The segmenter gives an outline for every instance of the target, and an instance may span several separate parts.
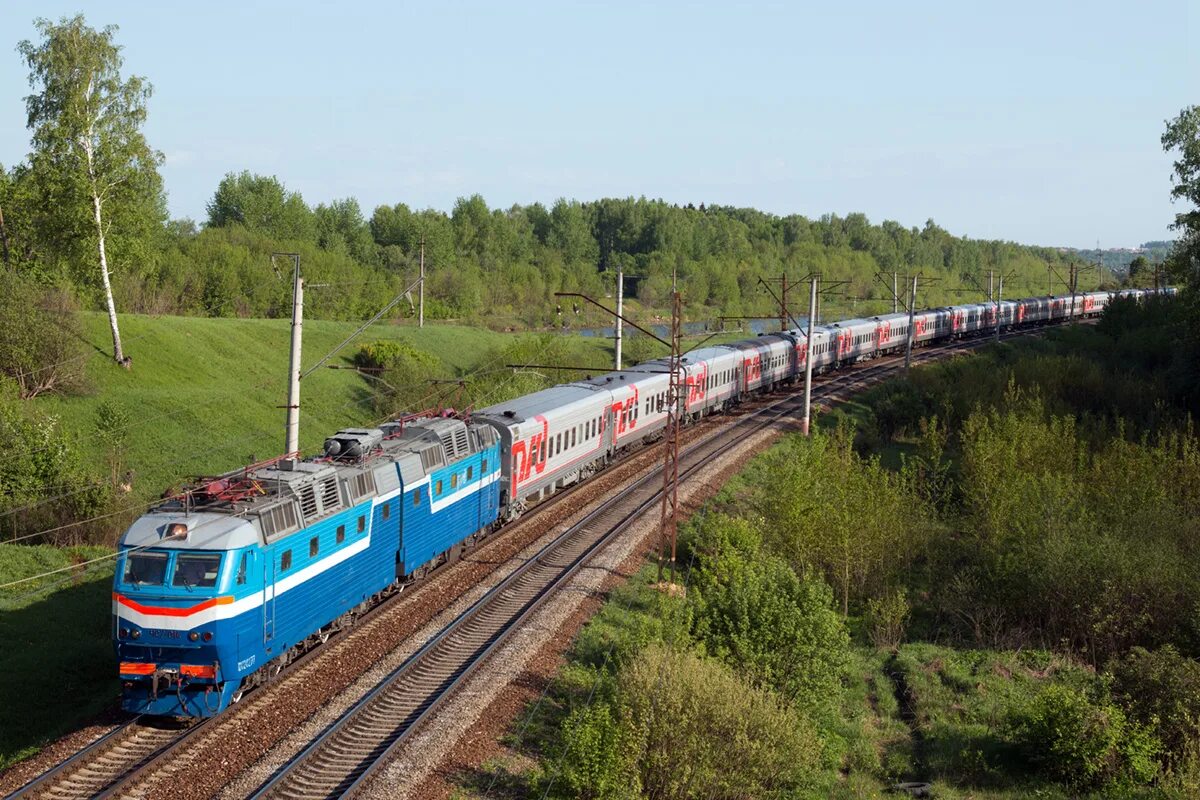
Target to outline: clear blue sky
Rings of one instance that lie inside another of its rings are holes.
[[[155,87],[146,134],[167,159],[163,169],[172,215],[204,219],[206,205],[223,173],[245,169],[277,176],[312,203],[353,195],[368,213],[381,202],[450,209],[456,197],[480,192],[491,205],[632,195],[756,207],[778,213],[861,212],[918,226],[930,217],[956,234],[1050,245],[1121,247],[1168,236],[1170,161],[1158,144],[1165,120],[1200,100],[1200,6],[1195,1],[1035,3],[878,3],[405,3],[208,2],[204,3],[8,1],[0,11],[0,163],[13,164],[29,151],[23,103],[27,71],[14,48],[38,15],[56,18],[83,9],[91,25],[119,24],[127,72],[148,76]]]

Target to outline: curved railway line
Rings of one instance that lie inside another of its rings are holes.
[[[550,542],[432,638],[288,762],[251,796],[255,798],[317,798],[349,796],[365,786],[370,777],[520,624],[587,563],[590,557],[656,505],[661,495],[661,470],[656,466]],[[4,798],[106,798],[122,796],[224,715],[193,724],[176,726],[133,717]],[[792,394],[744,412],[712,434],[681,452],[681,481],[750,435],[794,413],[802,400]],[[903,356],[891,356],[861,363],[848,370],[814,377],[813,401],[834,401],[886,379],[902,368]],[[951,342],[913,352],[914,364],[992,343],[991,337]],[[522,517],[522,523],[567,500],[586,482],[554,495]],[[291,661],[276,677],[276,681],[325,649],[320,646]],[[1004,340],[1036,334],[1045,327],[1005,332]],[[385,599],[361,617],[356,626],[390,606]]]

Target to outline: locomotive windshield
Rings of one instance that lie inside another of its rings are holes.
[[[167,554],[159,552],[142,552],[127,554],[123,578],[123,582],[127,584],[160,585],[164,583],[167,564]]]
[[[172,586],[181,587],[196,587],[207,588],[216,586],[221,556],[217,554],[181,554],[177,556],[172,582]]]

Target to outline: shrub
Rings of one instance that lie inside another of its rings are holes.
[[[787,790],[812,780],[822,761],[822,744],[811,724],[768,691],[750,687],[718,662],[652,645],[620,673],[620,712],[625,729],[635,736],[638,780],[643,795],[658,798],[766,798],[785,795]]]
[[[69,294],[59,289],[45,289],[10,272],[0,273],[0,374],[6,375],[14,381],[23,400],[45,393],[78,391],[86,385],[84,368],[86,352],[77,306]]]
[[[1135,648],[1123,658],[1109,665],[1113,678],[1113,696],[1135,721],[1143,725],[1154,727],[1164,746],[1164,760],[1168,767],[1176,767],[1200,748],[1200,662],[1183,656],[1171,645],[1152,652],[1142,648]]]
[[[1051,778],[1080,789],[1100,787],[1122,779],[1144,784],[1153,779],[1157,770],[1156,757],[1161,746],[1148,730],[1135,722],[1130,722],[1120,708],[1106,700],[1096,701],[1083,690],[1060,684],[1051,684],[1043,689],[1032,701],[1012,715],[1009,723],[1012,736],[1029,760]]]
[[[901,588],[889,592],[881,597],[868,599],[864,622],[865,628],[872,644],[878,648],[895,649],[903,640],[910,610],[905,589]]]
[[[832,590],[818,577],[799,577],[785,562],[776,557],[763,554],[747,556],[732,551],[711,562],[703,563],[692,578],[697,612],[695,622],[696,636],[704,641],[710,652],[759,684],[773,688],[800,707],[827,717],[840,692],[842,673],[848,657],[849,638],[840,616],[832,609]]]
[[[435,405],[441,395],[431,381],[443,378],[448,373],[439,359],[404,342],[387,340],[361,344],[352,361],[367,378],[375,395],[375,407],[382,414],[420,411]]]
[[[574,709],[563,723],[561,749],[556,762],[556,779],[569,789],[572,796],[589,800],[613,800],[620,798],[637,796],[638,778],[628,746],[632,731],[618,723],[608,702],[601,701]]]

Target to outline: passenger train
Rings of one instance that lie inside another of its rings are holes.
[[[122,537],[114,578],[112,631],[122,685],[122,708],[134,713],[178,717],[212,717],[279,672],[290,660],[347,626],[374,603],[424,575],[541,500],[598,472],[630,445],[657,438],[667,423],[668,361],[663,359],[550,388],[479,410],[464,418],[433,415],[404,417],[372,429],[345,429],[327,439],[322,455],[307,459],[279,458],[201,481],[165,500],[134,522]],[[892,314],[815,326],[809,354],[807,330],[790,330],[688,352],[683,357],[681,412],[686,423],[803,377],[808,357],[816,373],[904,349],[908,337],[909,315]],[[919,311],[912,318],[914,345],[1067,319],[1098,315],[1115,296],[1143,297],[1142,289],[955,306]]]

